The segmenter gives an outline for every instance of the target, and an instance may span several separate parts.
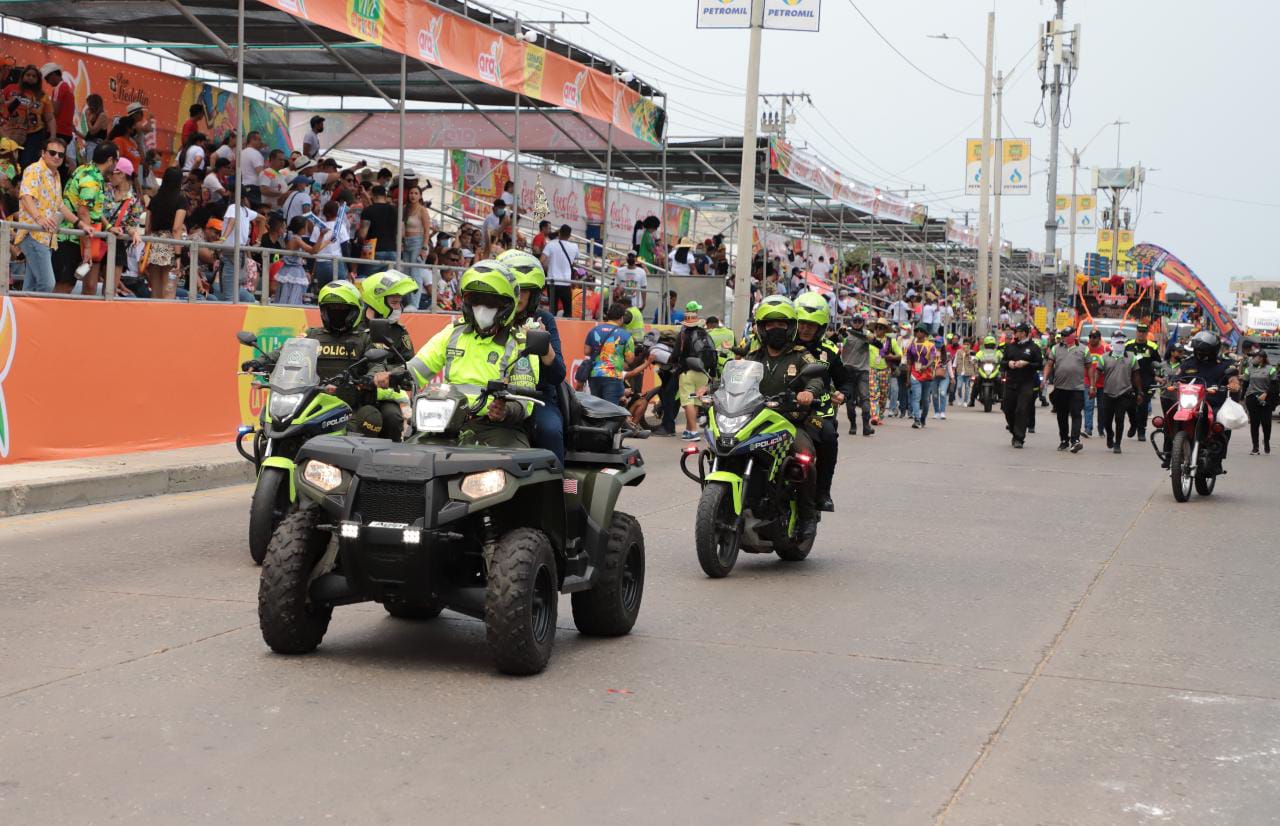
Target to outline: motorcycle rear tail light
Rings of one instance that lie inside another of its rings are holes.
[[[692,455],[698,453],[700,448],[695,444],[691,444],[684,447],[683,452],[687,455]]]
[[[1220,423],[1215,422],[1212,427],[1213,433],[1219,434],[1225,431],[1225,427]]]

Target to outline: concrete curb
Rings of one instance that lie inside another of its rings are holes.
[[[255,477],[253,465],[237,457],[233,459],[199,462],[177,466],[108,470],[54,480],[15,484],[0,487],[0,517],[13,516],[227,486],[252,482]]]

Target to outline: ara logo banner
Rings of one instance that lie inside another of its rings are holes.
[[[583,70],[577,73],[574,80],[564,83],[562,91],[563,105],[568,108],[581,112],[582,104],[582,89],[586,82],[587,74],[587,70]]]
[[[503,51],[503,41],[499,38],[493,41],[488,50],[481,53],[477,59],[477,71],[482,80],[498,85],[502,83],[501,74],[501,63]]]
[[[0,459],[8,456],[12,435],[8,418],[3,383],[13,363],[16,352],[18,333],[15,309],[10,298],[4,297],[0,302]]]
[[[417,38],[418,55],[425,61],[437,65],[441,64],[440,37],[444,20],[443,16],[428,16],[428,21],[426,27],[419,30]]]

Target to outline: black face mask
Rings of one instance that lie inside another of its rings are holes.
[[[762,338],[767,347],[777,350],[781,350],[790,340],[789,331],[785,328],[772,328],[763,331]]]

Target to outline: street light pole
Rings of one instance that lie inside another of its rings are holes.
[[[754,258],[752,224],[754,208],[759,79],[763,24],[764,0],[752,0],[747,77],[744,106],[743,141],[740,173],[738,231],[732,328],[735,336],[744,334],[746,328],[749,310],[752,267]]]
[[[978,267],[975,304],[977,330],[978,336],[983,336],[988,332],[990,325],[989,240],[989,196],[991,185],[991,108],[993,79],[992,72],[994,41],[995,13],[989,11],[987,28],[986,59],[984,73],[982,156],[980,182]]]
[[[1048,56],[1053,61],[1053,81],[1050,91],[1050,144],[1046,194],[1047,203],[1045,259],[1041,275],[1049,274],[1052,278],[1050,294],[1056,296],[1057,266],[1056,239],[1056,206],[1058,171],[1059,132],[1061,117],[1061,104],[1063,51],[1060,44],[1065,35],[1061,30],[1065,0],[1056,0],[1056,15],[1049,25]],[[1052,312],[1054,308],[1049,306],[1047,311]]]
[[[996,137],[993,152],[992,165],[993,169],[992,180],[994,204],[993,213],[991,256],[991,289],[990,304],[994,316],[998,319],[1000,310],[1001,282],[1001,209],[1004,176],[1003,167],[1002,112],[1002,93],[1004,82],[1004,74],[1000,71],[995,82],[995,104],[996,108],[995,123]]]

